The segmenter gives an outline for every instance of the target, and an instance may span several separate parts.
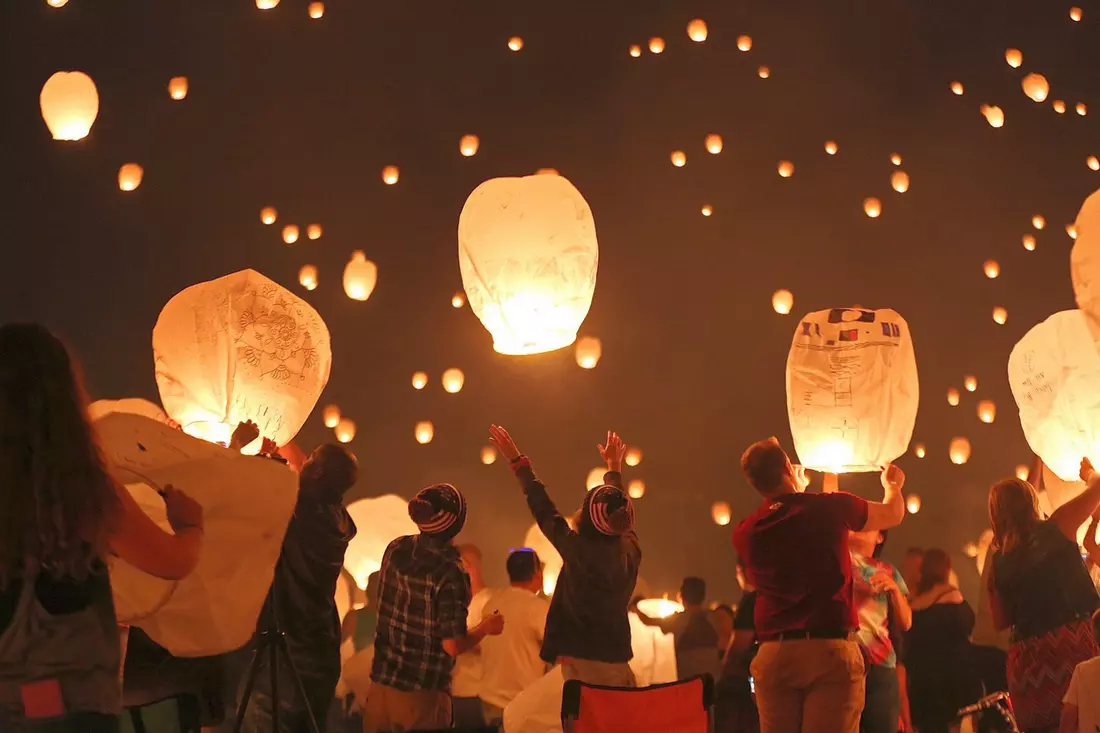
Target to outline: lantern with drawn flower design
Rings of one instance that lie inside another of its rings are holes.
[[[250,420],[259,425],[261,435],[283,446],[290,442],[308,418],[328,380],[331,364],[331,347],[328,329],[318,313],[307,303],[257,271],[245,270],[186,288],[171,299],[163,309],[153,330],[153,347],[157,382],[164,409],[187,433],[201,439],[225,444],[239,422]],[[244,451],[255,453],[261,444],[258,439]]]

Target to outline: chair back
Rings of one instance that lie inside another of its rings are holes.
[[[574,680],[566,681],[563,691],[562,708],[562,720],[564,733],[691,733],[708,733],[712,730],[713,680],[708,674],[703,676],[673,683],[633,689],[593,686]]]

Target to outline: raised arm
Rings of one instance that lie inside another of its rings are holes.
[[[168,580],[179,580],[190,574],[198,563],[203,541],[204,530],[203,509],[197,502],[170,486],[166,487],[164,495],[168,520],[175,533],[165,532],[147,516],[127,489],[120,484],[115,484],[121,507],[121,513],[110,537],[110,549],[119,557],[143,572]]]
[[[1067,538],[1075,542],[1078,530],[1100,506],[1100,479],[1088,458],[1082,458],[1080,468],[1080,479],[1086,483],[1086,489],[1079,495],[1068,501],[1053,512],[1050,519]]]
[[[881,482],[884,489],[884,498],[881,503],[873,502],[868,502],[868,511],[866,523],[862,529],[863,531],[882,530],[889,529],[900,524],[904,518],[905,508],[902,490],[905,480],[905,474],[898,466],[891,464],[884,468],[881,475]]]

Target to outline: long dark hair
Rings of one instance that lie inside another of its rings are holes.
[[[115,482],[109,474],[87,415],[87,399],[78,370],[64,345],[44,327],[36,324],[10,324],[0,327],[0,587],[32,566],[55,577],[68,576],[82,580],[105,551],[120,505]]]
[[[1037,494],[1030,483],[1016,478],[1001,480],[990,489],[988,505],[991,525],[994,534],[993,547],[1002,552],[1008,552],[1017,546],[1027,541],[1040,519]]]
[[[939,584],[948,582],[952,567],[950,557],[943,549],[933,548],[925,551],[921,564],[919,580],[914,596],[923,594]]]

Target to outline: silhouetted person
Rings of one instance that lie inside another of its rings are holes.
[[[707,674],[714,678],[718,676],[720,665],[719,640],[717,631],[709,620],[709,610],[705,607],[706,597],[706,584],[702,578],[688,577],[683,580],[679,595],[684,610],[663,619],[651,618],[635,608],[642,623],[659,628],[665,633],[673,634],[678,678],[684,680]]]

